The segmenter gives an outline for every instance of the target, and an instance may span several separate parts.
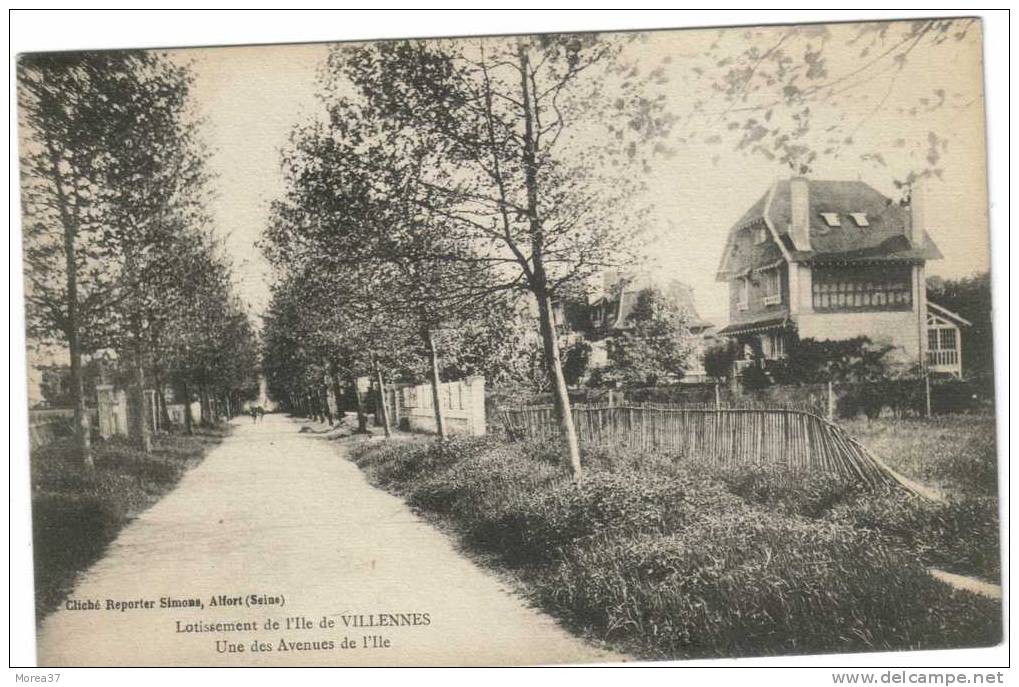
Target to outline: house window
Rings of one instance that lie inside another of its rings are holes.
[[[777,332],[775,333],[768,333],[761,336],[761,343],[762,353],[765,358],[771,360],[782,358],[785,356],[785,345],[783,333]]]
[[[737,280],[737,284],[736,286],[738,290],[737,299],[737,310],[747,310],[749,306],[749,292],[750,282],[749,277],[742,277]]]
[[[768,235],[766,227],[758,227],[753,230],[753,240],[755,244],[762,244],[768,241]]]
[[[781,275],[780,268],[775,268],[765,270],[762,274],[764,293],[763,303],[766,305],[773,305],[782,303],[781,290]]]
[[[956,350],[956,330],[946,328],[938,330],[940,333],[940,344],[939,348],[942,350]]]
[[[910,310],[912,306],[912,296],[911,265],[889,265],[885,266],[818,266],[812,270],[812,300],[814,309],[819,311],[886,310]]]
[[[939,331],[941,330],[935,329],[928,329],[928,350],[939,350],[940,346]]]

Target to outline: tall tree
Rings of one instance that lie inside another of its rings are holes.
[[[548,378],[553,391],[569,463],[576,480],[582,476],[580,457],[558,345],[552,301],[604,268],[628,263],[638,244],[633,238],[643,210],[633,204],[642,181],[638,172],[671,124],[662,99],[649,95],[648,86],[658,75],[639,77],[621,57],[627,36],[563,35],[553,36],[386,43],[334,50],[327,71],[327,91],[340,92],[348,82],[354,85],[359,103],[384,125],[386,145],[414,147],[419,157],[401,162],[417,169],[403,195],[437,221],[418,226],[419,231],[437,227],[462,253],[453,252],[448,258],[484,266],[490,275],[481,284],[529,294],[534,301]],[[605,88],[616,97],[602,97]]]
[[[76,445],[85,464],[92,464],[88,417],[82,386],[82,356],[105,344],[118,323],[115,305],[133,291],[125,242],[138,228],[135,217],[124,215],[124,194],[157,177],[166,168],[160,156],[168,151],[163,145],[150,145],[149,134],[178,112],[187,76],[157,53],[127,51],[35,54],[18,58],[19,114],[22,130],[23,213],[25,217],[26,297],[29,334],[43,340],[61,339],[69,351]],[[152,222],[151,205],[141,204],[134,209]]]

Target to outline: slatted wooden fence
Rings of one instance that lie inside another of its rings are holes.
[[[613,444],[642,449],[660,449],[709,459],[724,465],[766,464],[844,476],[873,486],[894,485],[921,494],[925,489],[893,471],[837,425],[811,412],[794,409],[773,409],[651,404],[630,405],[574,405],[572,411],[581,445]],[[553,405],[500,409],[504,424],[512,438],[554,438],[560,431]]]

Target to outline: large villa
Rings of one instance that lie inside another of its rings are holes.
[[[929,372],[961,375],[961,340],[959,328],[969,324],[964,318],[926,299],[926,262],[943,257],[927,232],[923,193],[917,188],[909,205],[900,205],[861,181],[821,181],[799,177],[775,182],[730,230],[716,278],[729,283],[729,324],[719,332],[739,340],[765,360],[784,357],[789,336],[795,331],[800,338],[845,339],[860,336],[891,344],[902,361],[923,364]]]

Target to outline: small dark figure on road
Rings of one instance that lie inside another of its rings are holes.
[[[254,424],[257,420],[257,408],[253,406],[249,408],[248,413],[251,417]]]
[[[260,421],[264,418],[265,412],[265,411],[261,406],[257,406],[255,410],[256,410],[257,416],[257,420]]]

